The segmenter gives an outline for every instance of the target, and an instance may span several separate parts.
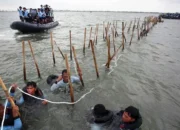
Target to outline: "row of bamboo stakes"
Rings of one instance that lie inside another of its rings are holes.
[[[122,52],[124,49],[126,41],[127,43],[124,32],[127,24],[126,22],[124,26],[124,22],[122,22],[122,35],[121,33],[122,38],[122,42],[116,50],[116,47],[114,42],[115,40],[115,38],[119,36],[117,29],[117,20],[115,24],[114,21],[112,26],[111,28],[111,23],[108,22],[106,27],[105,25],[105,22],[103,22],[103,38],[106,42],[108,50],[108,57],[106,65],[108,69],[110,67],[110,63],[111,61],[116,55],[122,46]],[[152,27],[157,24],[158,21],[157,18],[151,19],[153,18],[148,17],[146,18],[145,18],[143,24],[142,22],[141,29],[140,26],[140,19],[139,17],[136,28],[136,18],[134,21],[130,21],[129,27],[128,28],[127,33],[129,33],[133,22],[132,33],[129,44],[130,46],[132,43],[132,41],[134,34],[135,29],[137,29],[138,37],[137,39],[140,40],[140,36],[142,38],[144,35],[145,34],[139,35],[144,32],[142,31],[146,31],[146,35]],[[52,31],[50,35],[51,41],[51,43],[53,60],[54,66],[56,62],[55,59],[54,48],[54,44],[56,45],[60,53],[65,61],[66,67],[68,74],[69,82],[70,94],[71,98],[71,102],[74,102],[74,97],[72,84],[70,78],[71,77],[67,54],[64,55],[60,48],[53,39],[52,33]],[[93,55],[94,64],[96,72],[97,78],[99,78],[98,66],[97,64],[95,52],[94,47],[95,43],[97,44],[99,24],[96,24],[94,36],[94,38],[92,38],[92,28],[91,26],[89,37],[89,42],[88,47],[89,49],[91,45],[92,56]],[[72,61],[72,54],[74,55],[74,59],[76,64],[77,70],[81,70],[77,59],[76,52],[74,46],[72,46],[71,34],[71,30],[69,31],[70,47],[70,58]],[[30,41],[28,41],[28,42],[31,52],[32,57],[38,74],[38,77],[41,78],[41,76],[39,68],[36,60],[34,54],[32,46]],[[26,75],[25,56],[25,43],[23,40],[22,44],[23,64],[23,70],[24,80],[27,80]],[[112,56],[111,55],[110,49],[111,47],[111,43],[110,39],[109,30],[111,30],[112,34],[112,40],[114,52]],[[85,56],[86,40],[86,33],[87,31],[85,27],[84,32],[84,38],[83,49],[83,53]],[[9,97],[9,95],[5,86],[1,78],[0,79],[0,83],[6,95],[6,97]],[[84,82],[81,75],[78,71],[78,75],[79,75],[82,86],[84,86]],[[12,106],[14,106],[13,101],[11,101]],[[151,28],[149,27],[150,25],[151,22],[152,24]]]

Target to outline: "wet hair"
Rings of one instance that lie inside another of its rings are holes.
[[[98,104],[94,106],[93,114],[96,116],[103,116],[107,114],[108,112],[103,104]]]
[[[20,5],[19,8],[22,8]]]
[[[27,82],[26,87],[30,86],[34,86],[32,87],[37,88],[37,84],[33,81],[29,81],[31,82]]]
[[[65,69],[62,71],[62,75],[65,73],[67,73],[67,69]]]
[[[136,120],[138,117],[139,119],[139,110],[136,108],[132,106],[130,106],[126,108],[125,111],[126,113],[127,111],[128,115]]]

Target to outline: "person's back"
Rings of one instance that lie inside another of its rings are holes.
[[[97,104],[88,114],[87,116],[87,120],[90,124],[91,130],[97,130],[108,129],[108,128],[113,121],[114,117],[114,113],[112,111],[108,110],[105,109],[107,108],[103,107],[105,106],[101,104]]]

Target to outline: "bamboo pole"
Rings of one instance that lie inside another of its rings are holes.
[[[90,40],[91,47],[94,61],[95,68],[96,72],[97,78],[99,78],[99,74],[97,65],[96,58],[94,50],[94,46],[92,40]]]
[[[37,70],[38,75],[39,79],[41,77],[39,68],[36,60],[34,54],[32,46],[30,41],[28,39],[28,42],[31,52],[34,62],[35,65]]]
[[[115,44],[114,40],[115,42],[115,37],[114,30],[115,29],[111,28],[112,32],[113,41],[114,51],[115,54],[116,48]]]
[[[70,58],[72,61],[72,48],[71,35],[71,30],[69,31],[70,39]]]
[[[3,81],[1,77],[0,78],[0,84],[2,88],[5,93],[6,97],[9,98],[9,101],[12,107],[16,106],[15,105],[14,101],[12,101],[14,100],[9,97],[11,97],[9,93],[8,94],[8,90]]]
[[[125,31],[127,23],[128,22],[125,22],[124,31]]]
[[[66,69],[67,69],[68,77],[69,86],[71,99],[71,102],[74,102],[74,94],[72,85],[71,80],[70,67],[69,69],[68,57],[66,53],[65,55]]]
[[[76,57],[76,54],[74,46],[72,46],[72,50],[73,50],[74,57],[76,64],[77,70],[79,70],[80,70],[80,67]],[[81,82],[83,87],[84,87],[84,83],[82,77],[82,76],[79,72],[79,71],[78,72],[78,76],[79,74],[80,80]]]
[[[52,49],[53,61],[55,65],[55,60],[54,49],[53,40],[52,31],[50,35],[51,35],[51,45]]]
[[[106,35],[108,35],[107,28],[108,27],[105,27],[106,37],[105,39],[106,41],[108,36]]]
[[[132,23],[132,20],[129,25],[128,31],[127,32],[129,33]]]
[[[124,22],[122,22],[122,52],[124,49]]]
[[[83,51],[84,56],[85,54],[85,49],[86,37],[86,29],[85,27],[84,34],[84,42]]]
[[[25,58],[25,44],[23,40],[22,43],[22,47],[23,61],[23,70],[24,80],[28,80],[26,78],[26,71]]]
[[[96,46],[97,44],[98,32],[99,24],[97,24],[96,35]]]
[[[122,46],[122,44],[121,44],[116,51],[112,56],[110,59],[110,62],[114,57],[114,55],[115,57],[117,53]],[[108,63],[108,61],[106,64],[107,67]]]
[[[107,68],[109,68],[110,64],[110,57],[111,59],[110,52],[110,39],[108,37],[107,41],[108,47],[108,58],[107,62],[108,60]]]
[[[103,41],[105,39],[104,34],[104,28],[105,30],[104,24],[104,20],[103,22]]]
[[[132,34],[129,45],[131,45],[132,41],[134,35],[135,25],[133,27]]]
[[[138,25],[137,32],[138,36],[138,40],[140,40],[139,28],[139,27]]]
[[[59,48],[56,42],[56,41],[53,42],[56,44],[56,45],[59,51],[63,58],[64,59],[65,59],[64,55],[61,50],[60,47]]]
[[[90,48],[90,43],[92,31],[92,27],[91,26],[89,38],[89,43],[88,48]]]

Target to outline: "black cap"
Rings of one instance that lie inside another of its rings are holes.
[[[95,105],[93,112],[95,116],[102,116],[107,114],[108,112],[103,104],[99,104]]]
[[[125,111],[126,112],[127,112],[129,116],[135,119],[137,119],[139,116],[139,110],[136,108],[132,106],[130,106],[126,108]]]

